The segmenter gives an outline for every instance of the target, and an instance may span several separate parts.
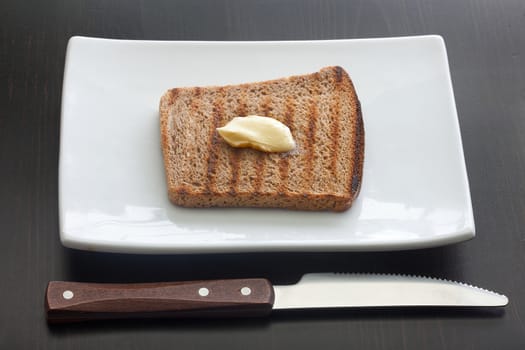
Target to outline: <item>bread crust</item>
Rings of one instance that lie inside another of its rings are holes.
[[[300,210],[322,210],[343,211],[350,208],[360,191],[364,158],[364,142],[365,134],[360,103],[351,80],[342,67],[325,67],[317,73],[238,85],[180,88],[168,90],[161,98],[159,107],[160,115],[161,141],[169,198],[172,203],[186,207],[267,207]],[[249,114],[267,115],[279,119],[290,127],[298,144],[297,150],[284,154],[274,154],[245,149],[236,149],[229,146],[219,137],[215,129],[234,117]],[[192,141],[200,145],[191,145]]]

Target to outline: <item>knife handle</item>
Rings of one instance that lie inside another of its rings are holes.
[[[274,300],[274,292],[271,283],[265,279],[232,279],[230,280],[216,280],[180,282],[129,284],[108,284],[53,281],[49,283],[46,292],[46,311],[48,322],[55,323],[102,319],[129,318],[173,317],[179,318],[184,317],[200,318],[219,317],[246,317],[265,316],[271,312]]]

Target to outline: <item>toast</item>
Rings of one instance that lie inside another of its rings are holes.
[[[364,129],[360,105],[351,79],[343,68],[334,66],[324,68],[314,73],[260,82],[223,86],[178,88],[168,90],[160,99],[160,120],[162,149],[167,182],[169,199],[174,204],[186,207],[266,207],[302,210],[326,210],[341,211],[349,209],[360,190],[364,153]],[[267,153],[247,148],[232,148],[215,131],[235,116],[257,115],[273,117],[289,127],[296,143],[296,149],[285,153]]]

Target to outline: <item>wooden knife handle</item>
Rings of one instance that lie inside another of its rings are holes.
[[[124,284],[109,284],[87,283],[53,281],[49,283],[46,292],[46,311],[48,321],[53,323],[103,319],[127,318],[166,317],[244,317],[265,316],[271,312],[274,300],[274,292],[271,283],[265,279],[234,279],[230,280],[216,280],[164,283]]]

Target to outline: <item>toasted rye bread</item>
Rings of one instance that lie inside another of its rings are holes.
[[[178,88],[167,91],[160,100],[160,118],[162,147],[168,188],[169,199],[175,204],[187,207],[268,207],[304,210],[327,210],[342,211],[348,209],[358,194],[361,182],[364,151],[364,130],[359,101],[349,76],[341,67],[327,67],[316,73],[261,82],[225,86]],[[232,148],[218,135],[216,128],[224,125],[235,116],[258,115],[273,117],[289,127],[297,145],[295,150],[285,153],[266,153],[246,148],[242,149]]]

